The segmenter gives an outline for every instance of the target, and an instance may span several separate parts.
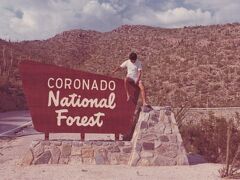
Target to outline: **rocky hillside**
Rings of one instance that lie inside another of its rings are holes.
[[[38,41],[7,42],[0,39],[0,94],[1,98],[0,103],[0,111],[26,108],[24,97],[21,86],[21,80],[18,71],[18,63],[22,60],[28,58],[46,63],[88,71],[101,74],[107,74],[115,67],[127,58],[129,53],[133,51],[137,52],[144,67],[144,73],[143,78],[147,91],[149,102],[153,105],[171,105],[175,107],[188,104],[192,107],[211,107],[234,106],[240,106],[240,24],[236,23],[234,24],[188,27],[176,29],[167,29],[144,26],[134,26],[124,25],[110,32],[103,33],[94,31],[74,30],[64,32],[46,40]],[[125,72],[121,72],[114,75],[117,77],[123,77]]]

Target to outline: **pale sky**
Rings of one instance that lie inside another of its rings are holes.
[[[122,25],[127,24],[133,25],[137,24],[168,28],[173,28],[177,27],[201,25],[220,24],[237,22],[240,23],[240,0],[0,0],[0,39],[23,40],[46,39],[67,30],[76,29],[94,30],[103,32],[110,31]]]

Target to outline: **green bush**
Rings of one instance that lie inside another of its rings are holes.
[[[211,111],[207,119],[203,119],[199,122],[190,122],[181,126],[180,129],[185,147],[188,152],[197,153],[204,156],[209,162],[216,162],[221,163],[225,162],[226,156],[227,129],[229,121],[221,117],[216,117]],[[239,114],[236,114],[235,121],[232,134],[231,140],[230,159],[232,159],[234,154],[237,150],[240,137],[240,133],[238,130],[238,124],[237,120],[239,120]]]

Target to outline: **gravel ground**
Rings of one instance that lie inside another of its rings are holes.
[[[12,180],[19,179],[17,180],[54,179],[58,179],[56,180],[65,179],[63,180],[70,179],[72,180],[77,179],[88,179],[93,180],[97,179],[99,180],[103,179],[106,180],[119,179],[126,180],[130,179],[135,180],[135,179],[139,180],[143,179],[152,180],[160,180],[168,179],[175,180],[173,179],[182,180],[195,180],[193,179],[202,180],[210,180],[219,179],[218,170],[223,166],[219,164],[214,164],[208,163],[186,166],[173,166],[151,167],[130,167],[126,165],[57,165],[48,165],[26,166],[24,167],[20,165],[22,159],[32,140],[40,138],[43,138],[43,134],[37,134],[35,135],[31,135],[14,138],[0,138],[0,174],[1,180]]]

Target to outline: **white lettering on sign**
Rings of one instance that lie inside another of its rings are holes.
[[[69,111],[66,109],[60,109],[62,110],[58,110],[54,111],[57,113],[57,125],[60,126],[62,125],[62,121],[66,121],[66,125],[68,126],[72,126],[74,123],[78,126],[85,126],[83,127],[92,126],[90,127],[96,126],[101,127],[103,124],[103,120],[100,118],[103,116],[105,116],[105,114],[100,112],[96,113],[92,116],[88,118],[87,116],[82,116],[84,117],[77,116],[73,117],[71,116],[67,116],[63,115],[63,113],[67,113]]]
[[[51,77],[51,78],[48,79],[48,87],[51,89],[55,88],[60,89],[73,89],[80,90],[78,89],[87,90],[96,90],[105,91],[107,90],[114,91],[116,87],[116,85],[115,81],[110,80],[112,81],[100,80],[100,81],[85,79],[73,79],[73,80],[69,78],[56,78],[56,79]]]
[[[49,107],[53,105],[56,107],[60,106],[63,107],[82,107],[87,108],[85,107],[98,108],[104,108],[113,109],[116,107],[115,98],[115,93],[110,93],[108,97],[100,99],[96,98],[93,99],[83,98],[79,95],[78,95],[74,93],[67,96],[69,97],[60,97],[60,93],[59,89],[55,94],[51,89],[49,92],[48,101],[48,105]]]
[[[115,103],[116,96],[113,91],[116,89],[116,85],[115,81],[98,80],[81,79],[61,78],[57,78],[49,77],[47,84],[49,89],[48,98],[48,107],[52,107],[52,106],[56,107],[69,108],[69,107],[76,108],[104,108],[112,110],[116,108],[116,101]],[[61,126],[63,121],[65,121],[66,126],[70,126],[74,125],[86,127],[88,126],[92,127],[95,126],[100,127],[103,125],[103,121],[101,117],[105,116],[105,113],[100,112],[96,113],[89,117],[87,116],[81,116],[83,117],[77,116],[73,117],[69,115],[67,117],[68,109],[59,109],[55,111],[57,115],[56,120],[57,118],[57,126]],[[85,90],[92,91],[90,90],[99,91],[110,91],[109,96],[102,98],[87,98],[75,93],[69,94],[70,95],[61,96],[61,89],[78,90]],[[56,91],[52,91],[55,87]]]
[[[49,82],[54,80],[54,78],[49,78],[48,81],[48,87],[51,89],[55,87],[52,85],[51,84],[53,83]]]

